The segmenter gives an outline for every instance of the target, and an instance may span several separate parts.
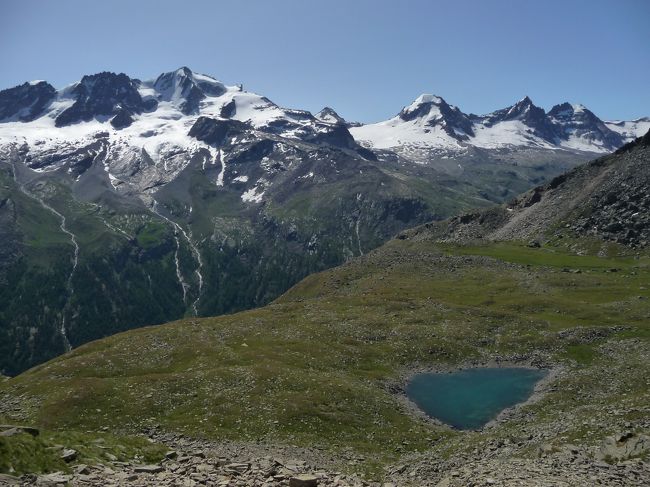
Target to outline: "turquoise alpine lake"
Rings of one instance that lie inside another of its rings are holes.
[[[476,368],[464,369],[448,373],[423,373],[413,376],[406,388],[407,397],[429,416],[458,429],[465,430],[478,429],[497,417],[499,413],[505,409],[527,400],[533,393],[537,382],[547,375],[547,371],[533,368],[516,368]]]

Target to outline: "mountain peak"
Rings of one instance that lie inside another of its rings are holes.
[[[531,98],[529,96],[525,96],[525,97],[519,100],[519,101],[509,108],[509,114],[513,114],[520,115],[525,113],[530,110],[543,110],[535,105]]]
[[[147,108],[138,91],[138,83],[123,73],[118,74],[106,71],[90,75],[86,75],[72,88],[71,93],[75,98],[75,103],[59,114],[55,121],[55,125],[59,127],[93,119],[98,116],[113,116],[125,111],[120,117],[124,120],[119,124],[123,127],[130,123],[126,123],[132,113],[140,113]]]
[[[402,109],[398,116],[405,121],[409,121],[418,118],[431,118],[429,117],[439,115],[440,107],[448,107],[447,103],[441,97],[431,94],[421,94],[409,105]]]
[[[565,102],[560,104],[553,106],[548,113],[549,116],[554,118],[563,119],[573,117],[574,115],[587,114],[592,114],[592,112],[586,108],[583,104],[574,104],[567,102]]]
[[[482,118],[486,121],[488,125],[493,125],[496,123],[507,121],[520,120],[526,122],[530,122],[536,125],[542,122],[545,117],[546,119],[546,112],[541,108],[535,105],[529,96],[525,96],[513,105],[509,107],[493,112],[483,117]]]
[[[464,140],[473,135],[472,125],[469,117],[456,107],[448,104],[443,98],[432,94],[421,94],[412,104],[404,108],[397,116],[405,122],[415,121],[415,123],[424,127],[425,131],[430,130],[437,127],[441,129],[452,138],[458,140]]]
[[[176,70],[176,75],[192,76],[193,74],[192,70],[186,66],[182,66]]]
[[[24,122],[30,121],[38,117],[54,98],[56,94],[56,90],[48,83],[44,81],[32,81],[18,86],[0,91],[0,120],[6,121],[13,120]]]
[[[314,116],[321,121],[326,123],[339,124],[344,124],[346,123],[345,119],[340,116],[335,110],[330,107],[326,106]]]
[[[413,105],[419,105],[425,103],[441,104],[441,103],[445,101],[440,97],[432,94],[422,94],[416,98],[412,104]]]
[[[200,101],[207,96],[219,96],[226,92],[226,88],[222,83],[212,77],[195,73],[188,67],[184,66],[174,71],[163,73],[153,82],[153,87],[159,94],[161,100],[171,102],[177,105],[181,112],[187,115],[193,113],[197,112]]]

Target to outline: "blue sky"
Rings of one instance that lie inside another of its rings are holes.
[[[108,70],[146,79],[184,65],[230,84],[243,83],[245,88],[265,95],[280,105],[316,111],[328,104],[349,120],[368,122],[389,118],[422,93],[436,93],[466,112],[484,113],[510,105],[527,94],[544,109],[563,101],[583,103],[601,117],[628,119],[650,115],[650,0],[330,0],[250,0],[176,1],[2,0],[0,8],[0,89],[34,79],[45,79],[58,88],[75,81],[83,75]]]

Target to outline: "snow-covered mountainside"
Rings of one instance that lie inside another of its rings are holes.
[[[603,122],[584,106],[566,103],[555,106],[547,113],[526,97],[512,106],[481,116],[466,114],[440,97],[424,93],[392,119],[381,122],[354,127],[350,130],[356,140],[371,148],[396,150],[405,154],[422,149],[461,153],[470,147],[485,149],[524,149],[563,150],[596,153],[611,152],[626,143],[644,134],[650,124],[647,118],[631,122]]]
[[[427,163],[439,157],[460,157],[472,148],[487,150],[548,150],[590,153],[610,152],[645,132],[650,126],[650,118],[627,122],[603,122],[584,106],[565,103],[553,107],[547,114],[527,97],[512,106],[483,116],[469,115],[437,96],[423,94],[392,119],[374,124],[349,124],[328,106],[314,116],[306,111],[279,107],[265,97],[243,90],[241,86],[227,86],[212,77],[195,73],[185,67],[143,82],[125,75],[106,72],[83,77],[81,81],[57,91],[45,81],[32,82],[0,92],[0,147],[11,145],[27,148],[25,160],[28,167],[39,172],[56,170],[69,165],[73,153],[80,163],[66,169],[80,177],[90,154],[102,156],[106,177],[116,190],[146,193],[172,181],[195,155],[203,159],[203,166],[220,168],[217,179],[220,186],[242,175],[226,170],[229,154],[236,151],[240,142],[259,138],[259,133],[285,140],[329,145],[352,151],[368,160],[376,156],[364,148],[390,150],[417,163]],[[192,130],[199,119],[208,117],[232,135],[216,143],[196,136],[198,129]],[[259,202],[264,181],[250,179],[241,186],[242,200]],[[148,162],[144,165],[135,162],[143,158]],[[225,143],[229,151],[218,150]],[[249,199],[252,190],[258,196]],[[93,146],[90,151],[80,149]]]
[[[203,159],[203,166],[220,166],[217,181],[220,186],[237,177],[236,172],[226,173],[227,155],[215,147],[226,142],[234,151],[240,142],[249,141],[261,132],[288,139],[327,144],[358,151],[366,156],[373,157],[357,145],[343,124],[334,124],[328,119],[322,121],[308,112],[281,108],[263,96],[242,90],[240,86],[227,86],[208,76],[197,74],[184,67],[175,71],[161,74],[157,79],[143,82],[107,72],[84,77],[81,81],[58,91],[45,82],[29,83],[0,93],[0,146],[14,145],[26,148],[26,166],[38,172],[57,170],[65,165],[79,178],[91,161],[86,157],[103,155],[105,175],[115,189],[121,191],[129,187],[139,192],[145,192],[173,180],[195,155]],[[193,136],[192,129],[201,117],[215,120],[224,127],[238,127],[227,141],[207,142]],[[254,187],[259,187],[264,182],[250,180],[241,197]],[[74,154],[81,160],[71,165],[69,156]],[[144,166],[138,161],[143,157],[149,163]]]
[[[333,124],[346,124],[346,122],[336,111],[329,107],[325,107],[315,115],[317,119],[323,122]]]
[[[605,124],[609,129],[620,134],[626,141],[630,141],[637,137],[639,137],[646,133],[650,130],[650,117],[644,117],[631,121],[606,121]]]

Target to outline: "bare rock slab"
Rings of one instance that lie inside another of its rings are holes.
[[[318,483],[318,479],[316,476],[305,474],[300,474],[290,478],[289,485],[291,487],[317,487]]]
[[[158,465],[140,465],[134,467],[134,472],[139,473],[147,473],[154,474],[162,472],[164,470],[162,466]]]
[[[72,449],[63,449],[62,453],[61,454],[61,459],[62,459],[67,463],[74,461],[77,457],[78,453],[76,450]]]

